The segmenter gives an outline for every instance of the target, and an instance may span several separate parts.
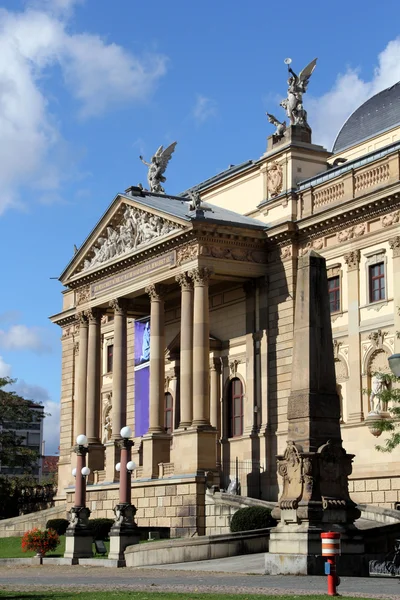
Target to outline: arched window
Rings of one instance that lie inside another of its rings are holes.
[[[169,392],[165,393],[164,412],[164,428],[167,433],[171,434],[173,427],[173,399],[171,394]]]
[[[228,392],[228,418],[229,420],[228,425],[229,437],[235,437],[243,435],[243,386],[239,378],[235,378],[230,381]]]

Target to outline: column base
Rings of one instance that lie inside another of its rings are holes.
[[[158,478],[159,473],[159,469],[158,465],[161,463],[170,463],[170,453],[171,437],[169,434],[161,433],[148,433],[142,438],[143,450],[143,467],[142,476],[150,478]]]
[[[216,429],[212,428],[208,425],[207,429],[200,427],[192,427],[186,430],[176,430],[174,433],[174,441],[172,461],[174,462],[174,474],[191,474],[196,473],[200,470],[207,471],[216,471],[217,449],[216,450],[217,433]]]
[[[89,442],[89,451],[87,455],[87,466],[90,468],[91,472],[88,479],[88,483],[93,483],[94,479],[94,471],[101,471],[104,469],[105,455],[105,450],[103,445],[98,440],[94,442]]]
[[[118,446],[118,440],[111,440],[105,444],[105,459],[104,463],[105,477],[105,481],[109,483],[114,482],[119,480],[119,475],[115,469],[115,465],[120,462],[120,458],[121,450]]]

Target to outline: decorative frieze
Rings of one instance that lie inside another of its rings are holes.
[[[203,256],[208,256],[219,259],[232,260],[238,261],[262,263],[266,262],[266,253],[260,250],[256,250],[247,248],[236,247],[218,246],[217,245],[207,246],[202,245],[199,253]]]
[[[365,234],[367,230],[367,226],[366,223],[360,223],[352,227],[346,229],[338,233],[337,237],[338,243],[342,243],[356,237],[359,237]]]
[[[90,287],[91,286],[87,285],[83,287],[78,289],[76,293],[76,306],[89,302],[90,298]]]
[[[394,224],[399,223],[400,219],[400,210],[397,210],[392,213],[388,214],[383,217],[381,222],[383,227],[388,227]]]
[[[186,245],[182,247],[177,249],[177,256],[176,263],[178,266],[186,262],[193,260],[198,256],[199,252],[199,246],[196,244],[192,244],[190,245]]]
[[[360,258],[361,257],[360,250],[354,250],[344,255],[345,263],[346,263],[348,267],[348,271],[351,271],[356,270],[359,268]]]
[[[112,226],[108,225],[102,232],[89,252],[89,258],[84,259],[82,272],[92,268],[135,250],[173,233],[182,230],[183,226],[177,224],[160,216],[138,209],[129,205],[124,205],[124,210],[122,218],[118,224]]]

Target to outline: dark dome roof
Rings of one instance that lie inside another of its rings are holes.
[[[333,148],[333,153],[339,152],[400,124],[400,81],[392,86],[375,95],[360,106],[357,110],[352,113],[343,126],[336,139]]]

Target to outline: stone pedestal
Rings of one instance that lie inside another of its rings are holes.
[[[88,521],[90,514],[90,510],[86,507],[72,507],[69,512],[68,517],[70,522],[65,534],[66,540],[64,558],[71,559],[72,564],[78,564],[78,558],[92,558],[93,554],[92,549],[93,539],[93,535],[91,531],[88,527]]]
[[[173,455],[174,471],[175,475],[186,474],[195,474],[199,471],[211,471],[216,469],[217,453],[217,433],[216,429],[209,427],[207,429],[195,428],[193,427],[186,430],[176,430],[174,433],[174,448]]]
[[[142,473],[143,477],[158,478],[159,473],[159,469],[158,465],[161,463],[168,463],[170,460],[170,451],[171,437],[169,434],[161,433],[149,433],[142,437],[143,457],[143,469]]]
[[[108,558],[114,560],[118,561],[117,567],[126,566],[124,553],[127,546],[138,544],[140,539],[140,536],[137,530],[137,526],[134,521],[134,517],[136,513],[136,508],[130,504],[119,504],[115,506],[114,511],[116,518],[115,522],[112,527],[109,534],[110,540],[110,548]]]

